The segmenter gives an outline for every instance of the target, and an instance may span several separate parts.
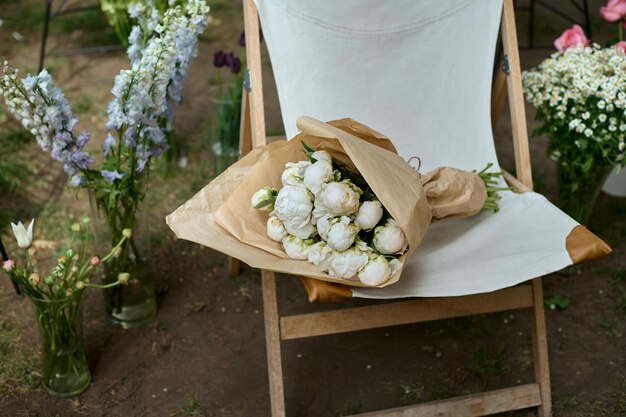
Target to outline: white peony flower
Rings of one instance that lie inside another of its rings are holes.
[[[329,231],[332,223],[333,218],[330,214],[326,214],[324,215],[318,219],[316,225],[318,234],[323,238],[321,239],[327,240]]]
[[[11,226],[18,245],[21,248],[29,248],[31,245],[33,237],[33,233],[34,219],[32,219],[30,225],[29,223],[28,229],[25,228],[21,221],[17,224],[11,223]]]
[[[388,261],[383,255],[379,255],[371,254],[368,262],[358,273],[358,277],[361,282],[368,285],[377,286],[387,281],[392,276],[392,271]]]
[[[309,248],[313,245],[314,241],[311,239],[304,240],[298,238],[294,236],[288,236],[283,239],[283,246],[286,253],[289,258],[299,260],[305,260],[308,258],[308,254]]]
[[[356,236],[360,229],[358,225],[352,223],[350,218],[346,216],[342,216],[341,218],[337,218],[332,221],[328,231],[326,240],[331,248],[337,251],[342,251],[348,249],[354,242]]]
[[[378,224],[381,219],[383,215],[383,209],[382,205],[379,201],[375,200],[373,201],[367,201],[363,202],[359,208],[356,216],[355,221],[362,229],[368,231],[374,228]]]
[[[311,221],[311,214],[313,207],[313,196],[304,186],[297,186],[289,185],[284,187],[279,191],[274,205],[276,216],[284,223],[289,223],[290,227],[295,229],[304,227]]]
[[[254,193],[251,199],[251,204],[253,208],[257,209],[270,211],[273,210],[275,200],[278,194],[278,190],[274,188],[270,187],[263,187]]]
[[[336,251],[331,254],[329,265],[329,269],[328,273],[331,275],[343,278],[351,278],[357,275],[358,271],[368,263],[368,254],[361,251],[353,247],[341,252]]]
[[[399,254],[405,251],[407,246],[406,238],[401,228],[399,227],[394,219],[388,219],[384,224],[375,228],[374,235],[372,239],[372,243],[376,250],[383,254],[389,255],[394,254]]]
[[[314,264],[320,272],[328,272],[330,258],[333,252],[326,242],[321,241],[316,243],[309,247],[308,256],[308,261]]]
[[[315,227],[311,223],[307,223],[302,226],[298,227],[294,226],[291,221],[285,221],[284,224],[285,228],[288,233],[297,237],[301,239],[306,239],[314,235],[315,235],[316,231]]]
[[[322,184],[324,184],[334,179],[334,175],[331,163],[321,160],[308,166],[305,171],[303,178],[303,183],[313,194],[317,195],[321,189]]]
[[[327,162],[325,163],[332,164],[332,158],[328,152],[323,150],[313,152],[310,156],[310,158],[312,158],[319,162],[320,161]]]
[[[281,179],[283,186],[292,185],[302,185],[303,178],[306,168],[310,165],[310,161],[300,161],[296,163],[290,162],[285,165],[286,168],[282,174]]]
[[[275,241],[282,242],[285,237],[287,236],[287,232],[283,223],[278,217],[274,216],[269,216],[267,223],[267,234],[271,239]]]
[[[346,180],[341,182],[333,182],[322,185],[322,190],[320,193],[320,197],[321,203],[328,213],[335,216],[350,215],[356,212],[359,207],[359,201],[361,190],[349,181]]]

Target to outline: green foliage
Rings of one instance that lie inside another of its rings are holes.
[[[39,360],[39,354],[37,349],[21,340],[20,332],[15,328],[15,324],[6,313],[0,310],[0,394],[12,394],[38,388],[39,384],[39,378],[31,371],[37,368]],[[0,305],[5,304],[5,300]]]
[[[557,294],[544,297],[544,303],[546,307],[552,310],[558,309],[563,310],[567,308],[571,304],[571,300],[569,297]]]
[[[8,192],[16,190],[19,186],[22,178],[32,173],[32,167],[27,164],[22,158],[16,157],[25,146],[30,139],[30,133],[23,129],[19,128],[17,124],[8,122],[5,114],[0,110],[0,192]]]

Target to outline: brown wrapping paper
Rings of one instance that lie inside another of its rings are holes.
[[[326,123],[307,117],[300,117],[297,123],[301,133],[289,142],[280,141],[255,149],[216,178],[190,200],[167,217],[166,222],[179,237],[196,242],[237,258],[253,267],[315,278],[328,282],[366,287],[361,282],[333,277],[317,271],[314,265],[306,261],[288,259],[280,243],[273,241],[266,236],[267,212],[251,208],[250,201],[252,194],[263,186],[282,187],[280,177],[286,163],[304,160],[301,141],[315,148],[328,151],[334,160],[361,174],[379,199],[405,233],[409,244],[407,252],[400,257],[404,267],[407,259],[420,244],[431,221],[431,200],[437,218],[475,214],[487,197],[482,185],[484,195],[476,192],[476,178],[483,183],[477,175],[453,169],[438,169],[423,177],[397,154],[391,141],[383,135],[351,119],[343,119]],[[401,274],[401,269],[379,288],[397,282]],[[469,184],[473,191],[467,192],[464,187]],[[457,181],[464,185],[456,188]]]

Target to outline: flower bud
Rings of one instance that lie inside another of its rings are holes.
[[[287,236],[283,241],[283,246],[286,253],[289,258],[299,260],[306,260],[308,256],[308,251],[309,247],[313,245],[314,241],[310,239],[306,240],[300,239],[294,236]]]
[[[322,185],[334,179],[333,170],[331,163],[324,161],[318,161],[308,166],[305,171],[303,178],[303,185],[315,195],[319,193]]]
[[[393,254],[400,254],[406,250],[407,242],[403,231],[397,224],[394,219],[388,219],[384,225],[375,228],[374,235],[372,239],[372,243],[376,250],[382,254],[390,255]]]
[[[330,155],[327,151],[321,150],[320,150],[313,152],[310,156],[310,158],[314,159],[318,162],[322,161],[328,163],[328,164],[332,164],[332,159]]]
[[[101,262],[100,258],[97,256],[93,256],[90,261],[91,265],[94,266],[98,266]]]
[[[335,216],[350,215],[356,212],[359,207],[359,201],[361,190],[349,181],[343,181],[341,182],[331,182],[322,186],[321,197],[321,201],[328,213]]]
[[[115,258],[119,258],[121,256],[122,252],[122,248],[119,246],[117,246],[114,251],[114,255],[113,255]]]
[[[358,278],[363,283],[372,286],[377,286],[387,281],[392,276],[392,271],[388,261],[383,255],[377,255],[371,254],[368,262],[358,273]]]
[[[64,264],[67,260],[67,257],[66,256],[62,256],[58,258],[57,263],[60,265]]]
[[[307,255],[307,260],[315,265],[320,272],[327,272],[330,258],[333,252],[331,248],[329,247],[327,242],[323,241],[320,241],[310,246]]]
[[[341,252],[336,251],[331,255],[329,265],[329,274],[335,276],[342,278],[351,278],[357,275],[358,271],[368,263],[368,254],[361,251],[353,247]]]
[[[31,286],[35,287],[41,282],[41,278],[39,274],[35,272],[36,273],[32,273],[29,277],[28,280],[31,285]]]
[[[328,233],[330,230],[332,222],[335,219],[330,215],[326,214],[319,218],[316,225],[318,233],[322,239],[327,240],[328,236]]]
[[[278,242],[282,242],[287,235],[287,231],[286,231],[282,221],[278,217],[274,216],[269,216],[267,223],[267,233],[269,237],[273,240]]]
[[[130,274],[125,272],[123,272],[118,274],[118,280],[121,284],[125,285],[128,284],[130,278]]]
[[[79,270],[79,268],[75,265],[71,267],[70,271],[73,273],[77,273]]]
[[[67,289],[66,289],[65,293],[66,297],[71,297],[73,294],[73,290],[69,288]]]
[[[300,239],[307,239],[312,236],[315,235],[316,231],[315,227],[311,223],[307,223],[300,227],[296,227],[289,221],[285,221],[284,226],[287,232],[288,233],[295,236]]]
[[[124,238],[130,239],[132,236],[132,229],[128,228],[126,228],[122,230],[122,234]]]
[[[256,209],[270,211],[274,209],[274,203],[278,194],[278,190],[274,188],[270,187],[263,187],[254,193],[251,199],[251,203],[252,207]]]
[[[342,216],[341,218],[334,219],[331,224],[327,234],[327,241],[329,246],[336,251],[342,251],[348,249],[354,242],[356,236],[359,231],[359,226],[351,222],[350,218],[346,216]]]
[[[28,253],[31,258],[33,258],[37,255],[37,251],[34,247],[30,247],[28,250]]]
[[[359,224],[362,229],[368,231],[374,228],[378,224],[381,219],[383,215],[383,208],[381,203],[376,200],[371,201],[366,201],[361,204],[355,218],[355,223]]]
[[[17,242],[18,246],[23,249],[31,247],[33,236],[34,218],[27,228],[20,222],[17,224],[11,223],[12,230]]]
[[[80,232],[80,230],[81,228],[79,223],[73,223],[70,228],[72,232]]]
[[[286,167],[281,176],[281,181],[283,186],[292,185],[302,185],[303,180],[303,176],[306,168],[310,165],[310,161],[300,161],[296,163],[288,163],[284,166]]]
[[[83,224],[88,224],[92,221],[91,220],[89,217],[85,216],[82,220]]]
[[[86,286],[86,284],[82,281],[78,281],[76,284],[76,289],[79,290],[83,290]]]
[[[10,259],[3,262],[3,270],[8,273],[12,271],[14,268],[15,264],[13,260]]]
[[[53,277],[48,275],[49,276],[44,277],[43,282],[47,285],[52,285],[54,281],[54,279]]]
[[[297,186],[289,185],[284,187],[279,191],[274,205],[276,216],[284,223],[289,222],[291,227],[295,229],[303,227],[310,222],[313,205],[313,196],[304,186]]]

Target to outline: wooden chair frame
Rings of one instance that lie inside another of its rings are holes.
[[[533,351],[536,382],[519,386],[381,411],[359,414],[361,416],[451,416],[458,417],[487,415],[537,406],[539,417],[550,417],[552,412],[546,331],[541,278],[534,279],[530,283],[493,292],[459,297],[421,298],[385,304],[279,317],[277,302],[275,272],[262,270],[262,282],[271,408],[272,417],[286,417],[280,341],[390,326],[526,308],[531,310]],[[505,67],[497,73],[494,83],[492,99],[492,125],[496,124],[508,93],[512,125],[517,177],[505,172],[505,178],[511,186],[521,192],[532,190],[532,178],[517,39],[514,15],[513,0],[504,0],[501,29],[505,58]],[[243,156],[254,147],[265,145],[267,141],[265,127],[260,38],[258,13],[253,0],[243,0],[247,59],[251,91],[244,91],[242,106],[240,151]],[[231,259],[231,273],[238,273],[239,260]]]

